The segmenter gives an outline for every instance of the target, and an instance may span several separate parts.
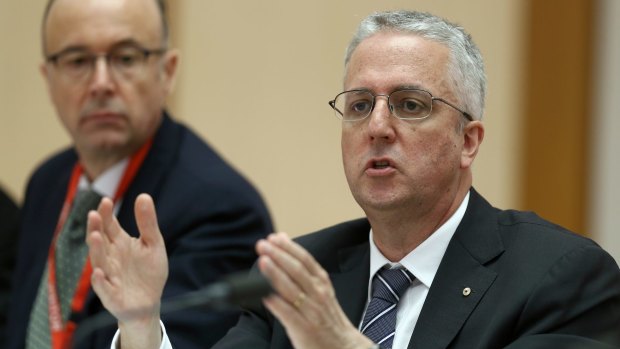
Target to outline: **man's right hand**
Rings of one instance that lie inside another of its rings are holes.
[[[113,202],[107,198],[102,199],[97,211],[91,211],[88,216],[87,241],[92,269],[92,286],[105,308],[113,314],[119,322],[122,348],[158,348],[161,341],[161,333],[159,321],[160,300],[168,274],[168,263],[164,241],[158,226],[153,199],[148,194],[141,194],[135,201],[135,216],[140,234],[139,238],[132,237],[123,230],[113,213]]]

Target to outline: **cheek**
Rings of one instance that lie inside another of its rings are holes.
[[[54,105],[59,109],[63,109],[69,107],[77,97],[78,93],[75,89],[68,86],[61,85],[57,83],[52,83],[49,88],[51,98]]]
[[[163,108],[166,96],[165,95],[162,81],[153,77],[153,78],[133,85],[127,92],[134,103],[144,109],[160,110]]]
[[[455,139],[450,137],[445,136],[441,139],[441,143],[437,143],[433,153],[433,157],[432,159],[435,170],[438,174],[453,173],[457,172],[460,167],[460,151]]]
[[[453,138],[443,132],[438,132],[428,133],[423,136],[421,131],[414,135],[409,135],[411,141],[406,143],[404,151],[407,161],[416,169],[432,177],[441,172],[447,167],[458,166],[460,160],[458,146]]]
[[[353,178],[357,168],[356,164],[359,162],[358,158],[361,151],[357,145],[355,135],[349,129],[348,132],[343,124],[343,129],[341,135],[341,153],[343,166],[346,178],[350,182]]]
[[[81,108],[83,92],[73,88],[69,88],[65,86],[51,86],[50,93],[50,97],[53,104],[60,119],[67,128],[72,129],[76,127],[77,120],[79,119],[80,109]]]
[[[119,87],[119,96],[129,113],[135,121],[141,121],[135,119],[139,116],[152,114],[151,113],[156,110],[160,110],[162,106],[162,102],[157,92],[159,87],[153,82],[139,82],[141,83],[125,84]]]
[[[341,147],[343,162],[347,163],[351,163],[356,156],[361,153],[360,145],[360,141],[359,134],[353,130],[343,125],[341,136]]]

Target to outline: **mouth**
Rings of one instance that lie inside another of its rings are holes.
[[[83,122],[91,121],[108,122],[114,121],[123,118],[123,114],[115,111],[109,110],[98,110],[96,111],[92,111],[87,113],[83,113],[81,118]]]
[[[372,159],[367,162],[366,167],[366,172],[369,174],[376,174],[374,175],[382,174],[386,174],[391,171],[395,169],[395,164],[391,159],[385,158],[381,158],[379,159]]]
[[[117,116],[120,114],[118,113],[113,111],[103,110],[97,110],[99,111],[94,111],[89,113],[84,116],[88,118],[105,117],[112,117]]]
[[[390,162],[387,160],[379,160],[377,161],[372,161],[371,164],[371,168],[376,169],[382,169],[390,167]]]

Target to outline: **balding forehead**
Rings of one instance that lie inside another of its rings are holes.
[[[46,6],[42,21],[41,30],[42,45],[44,54],[47,52],[47,45],[49,26],[48,27],[50,15],[56,15],[52,12],[61,11],[65,11],[64,6],[70,6],[67,8],[83,5],[96,6],[97,3],[109,5],[115,5],[120,6],[128,1],[134,5],[142,1],[146,7],[142,10],[139,11],[142,17],[150,12],[149,6],[149,2],[155,6],[151,8],[153,10],[153,16],[158,16],[159,27],[156,29],[161,32],[161,42],[165,45],[168,39],[168,28],[166,16],[166,11],[165,0],[49,0]]]

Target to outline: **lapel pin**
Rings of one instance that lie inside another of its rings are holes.
[[[471,289],[469,287],[465,287],[467,288],[464,288],[462,292],[463,296],[467,297],[468,296],[471,294]]]

